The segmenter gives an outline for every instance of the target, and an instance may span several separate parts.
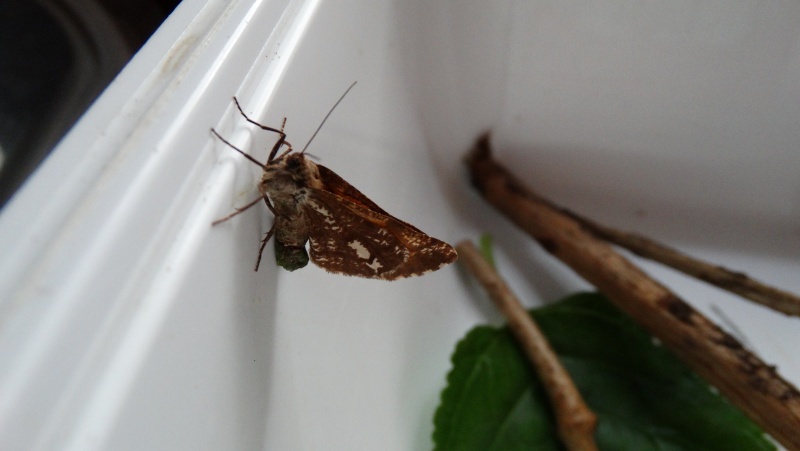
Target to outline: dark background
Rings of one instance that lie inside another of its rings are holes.
[[[180,2],[180,0],[0,0],[0,209],[26,179]]]

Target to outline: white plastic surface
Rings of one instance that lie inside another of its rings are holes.
[[[258,273],[252,271],[260,237],[270,226],[270,215],[258,207],[214,229],[209,223],[254,198],[258,169],[210,136],[210,126],[262,159],[275,137],[247,126],[231,105],[236,94],[248,112],[266,124],[278,125],[285,116],[290,142],[301,147],[338,96],[354,80],[359,81],[308,150],[389,212],[450,243],[488,231],[496,237],[500,266],[520,295],[533,306],[588,287],[488,208],[468,187],[460,159],[480,132],[492,128],[499,157],[544,195],[604,222],[645,233],[685,250],[798,293],[800,286],[800,4],[788,2],[767,7],[756,1],[685,3],[609,2],[592,6],[535,1],[456,2],[395,1],[185,0],[0,216],[0,449],[185,449],[388,450],[430,449],[433,416],[455,342],[474,324],[500,321],[485,299],[470,288],[456,264],[425,277],[390,283],[330,275],[312,266],[290,274],[275,267],[271,250]],[[646,269],[718,322],[715,305],[766,361],[776,364],[783,377],[800,384],[800,323],[646,262]]]

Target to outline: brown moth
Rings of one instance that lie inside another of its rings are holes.
[[[375,279],[393,280],[432,272],[456,260],[457,254],[453,247],[424,233],[412,225],[392,216],[331,170],[308,159],[303,151],[294,152],[284,133],[285,118],[280,130],[262,125],[247,117],[235,97],[236,107],[247,121],[265,130],[277,133],[279,138],[272,148],[266,163],[261,163],[223,138],[212,129],[213,133],[226,144],[263,169],[262,178],[258,186],[261,197],[217,221],[214,225],[229,219],[263,200],[274,216],[274,223],[262,241],[256,265],[257,270],[267,242],[274,236],[277,263],[290,271],[304,267],[310,259],[305,247],[308,241],[311,261],[329,272]],[[284,145],[286,150],[277,155]]]

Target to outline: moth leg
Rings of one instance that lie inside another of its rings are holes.
[[[259,267],[263,252],[267,243],[273,235],[275,231],[275,223],[273,222],[271,229],[267,233],[265,237],[262,241],[254,271],[257,271]],[[271,203],[267,197],[263,197],[264,202],[270,211],[275,215],[276,215],[274,208]]]
[[[274,144],[267,161],[268,163],[272,161],[275,157],[280,148],[285,144],[288,148],[279,156],[282,157],[291,152],[293,149],[292,144],[285,140],[286,135],[284,132],[284,130],[287,119],[288,118],[284,117],[279,134],[280,132],[280,139]]]
[[[241,213],[242,213],[250,208],[260,201],[263,198],[258,198],[253,201],[242,207],[235,208],[235,211],[223,218],[216,220],[212,222],[212,226],[215,226],[232,218]],[[274,214],[274,210],[265,197],[264,199],[267,203],[267,204],[270,209]]]
[[[211,131],[216,137],[222,141],[231,148],[241,154],[245,157],[250,161],[254,163],[260,167],[266,170],[266,166],[264,165],[253,157],[240,149],[221,136],[216,130],[212,128]]]
[[[273,214],[273,215],[277,216],[277,214],[268,197],[264,196],[263,198],[267,207]]]
[[[233,97],[236,106],[241,115],[246,119],[246,121],[264,130],[278,133],[280,137],[273,147],[266,162],[268,163],[274,159],[280,148],[285,144],[288,148],[284,155],[292,150],[292,146],[286,139],[286,134],[284,130],[286,118],[284,118],[280,129],[275,128],[263,125],[252,119],[244,112],[239,103],[237,98]]]
[[[279,134],[285,137],[286,135],[283,130],[283,124],[281,129],[277,129],[264,125],[263,125],[252,119],[244,112],[239,103],[237,98],[233,97],[236,106],[240,113],[248,122],[261,128],[265,130],[274,132]],[[285,126],[286,119],[284,119],[284,124]]]
[[[274,234],[275,230],[275,222],[270,229],[262,240],[254,270],[254,271],[258,271],[262,257],[262,255],[266,245]]]

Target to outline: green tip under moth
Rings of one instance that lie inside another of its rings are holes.
[[[286,246],[277,239],[275,239],[274,244],[276,260],[277,265],[289,271],[293,271],[305,267],[309,261],[309,256],[304,246]]]

